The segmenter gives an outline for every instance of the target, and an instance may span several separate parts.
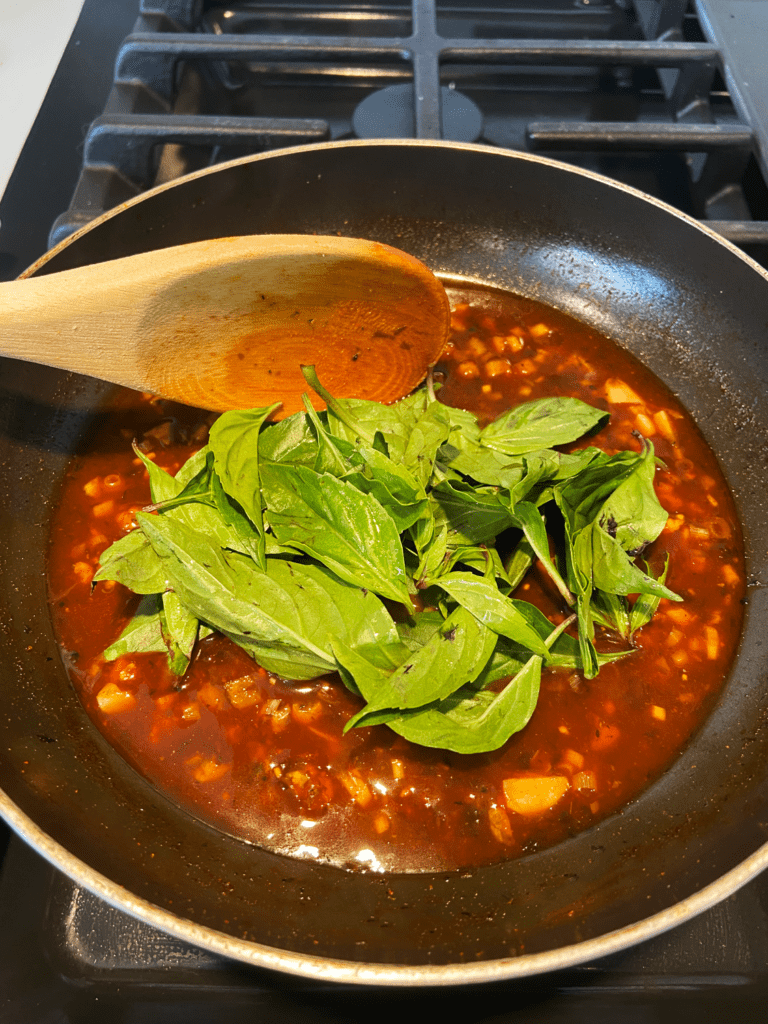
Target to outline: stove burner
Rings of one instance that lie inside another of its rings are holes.
[[[381,89],[371,94],[358,104],[352,116],[352,126],[359,139],[387,138],[414,138],[416,134],[414,115],[414,93],[412,84],[400,84]],[[472,143],[478,141],[482,135],[483,120],[481,111],[471,99],[451,88],[441,87],[442,138],[452,141]]]

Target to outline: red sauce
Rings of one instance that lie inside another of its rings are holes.
[[[201,642],[191,668],[182,680],[171,674],[162,655],[126,656],[107,664],[101,653],[120,633],[139,600],[117,584],[90,585],[101,552],[132,526],[134,510],[150,502],[146,472],[129,447],[133,436],[170,471],[204,443],[210,416],[123,393],[86,452],[77,458],[65,478],[52,529],[49,568],[51,608],[66,668],[91,717],[114,745],[140,772],[185,808],[220,829],[278,852],[351,867],[401,871],[443,870],[498,861],[556,843],[622,807],[668,766],[710,709],[737,648],[745,577],[740,531],[731,495],[713,455],[687,412],[657,379],[628,353],[565,314],[504,293],[473,290],[453,293],[454,334],[437,371],[445,379],[440,398],[489,420],[514,404],[549,395],[571,395],[612,412],[610,423],[588,442],[610,452],[640,448],[635,431],[651,439],[666,468],[656,471],[657,494],[671,518],[646,557],[657,572],[669,552],[668,586],[684,598],[682,605],[663,600],[655,617],[636,637],[636,652],[587,681],[576,671],[544,670],[539,703],[529,724],[496,753],[468,756],[416,747],[382,726],[342,733],[343,724],[361,705],[333,676],[298,685],[278,679],[257,667],[243,651],[218,635]],[[568,611],[544,575],[533,570],[517,595],[538,604],[556,624]],[[544,810],[520,801],[513,781],[547,779]],[[616,640],[605,634],[603,648]]]

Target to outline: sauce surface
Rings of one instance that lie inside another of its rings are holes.
[[[685,599],[679,604],[662,599],[656,616],[635,635],[633,652],[587,681],[578,670],[545,669],[537,707],[529,724],[493,754],[463,755],[415,746],[383,726],[342,731],[345,722],[362,704],[332,676],[305,683],[286,682],[262,670],[241,649],[217,634],[201,641],[188,674],[174,677],[161,654],[126,655],[107,663],[102,654],[132,616],[139,598],[113,582],[90,586],[102,550],[134,526],[134,513],[150,502],[147,472],[129,446],[133,437],[159,465],[173,472],[205,442],[212,416],[125,393],[65,478],[52,529],[48,568],[51,609],[67,672],[96,725],[136,769],[190,812],[224,831],[277,852],[355,868],[398,871],[446,870],[494,862],[544,848],[590,826],[627,803],[668,766],[711,708],[735,652],[741,624],[744,572],[741,534],[732,499],[715,458],[688,414],[666,388],[629,353],[562,313],[506,293],[473,289],[451,292],[454,334],[437,370],[441,401],[468,409],[487,423],[511,406],[549,395],[573,396],[612,413],[600,433],[573,446],[595,445],[608,453],[641,449],[638,434],[651,440],[664,466],[656,471],[656,492],[670,518],[662,534],[643,556],[657,576],[669,554],[668,586]],[[537,604],[556,625],[570,613],[548,578],[534,566],[516,595]],[[609,633],[598,634],[599,650],[627,647]]]

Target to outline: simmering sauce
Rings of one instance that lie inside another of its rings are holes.
[[[737,648],[745,576],[741,537],[733,502],[715,458],[687,412],[658,380],[626,351],[560,312],[505,293],[475,289],[452,292],[453,336],[437,370],[441,401],[473,411],[486,423],[512,406],[544,396],[572,396],[611,412],[610,421],[597,435],[570,447],[596,446],[608,453],[641,449],[639,435],[652,441],[662,465],[656,470],[655,490],[670,518],[660,537],[642,556],[657,577],[669,555],[666,585],[684,599],[680,604],[662,598],[656,616],[633,637],[631,653],[588,680],[577,670],[544,669],[537,708],[527,726],[492,754],[464,755],[416,746],[381,725],[342,732],[345,721],[363,705],[332,676],[301,683],[284,681],[258,667],[245,652],[218,634],[200,641],[187,675],[174,676],[162,654],[124,655],[109,663],[102,656],[132,615],[140,599],[112,581],[91,585],[101,552],[135,526],[134,513],[150,502],[147,472],[130,447],[133,437],[156,463],[173,472],[205,442],[212,416],[126,393],[116,399],[114,410],[66,475],[52,528],[48,568],[51,609],[67,671],[93,721],[136,769],[190,812],[224,831],[277,852],[360,869],[406,871],[442,870],[496,862],[553,844],[620,809],[668,766],[711,707]],[[535,565],[516,595],[539,606],[556,626],[571,612],[545,574]],[[625,641],[598,629],[598,650],[626,649]]]

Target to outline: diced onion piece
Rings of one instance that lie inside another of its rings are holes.
[[[595,731],[595,736],[591,743],[592,750],[600,750],[609,747],[617,741],[620,735],[620,731],[617,727],[600,721]]]
[[[200,717],[200,707],[198,702],[194,701],[183,708],[181,715],[182,720],[186,722],[191,722],[198,721]]]
[[[211,683],[206,683],[198,689],[197,697],[201,702],[211,709],[223,710],[226,706],[226,698],[224,690],[220,687]]]
[[[712,660],[717,659],[720,646],[720,642],[718,630],[712,626],[705,626],[705,636],[707,659]]]
[[[493,835],[498,841],[506,845],[510,845],[513,841],[513,832],[507,812],[502,806],[494,805],[489,808],[488,815],[490,828]]]
[[[535,338],[542,337],[550,333],[550,328],[543,323],[539,323],[529,328],[530,335]]]
[[[591,771],[582,771],[573,776],[572,783],[573,788],[577,790],[596,790],[597,786],[595,773]]]
[[[112,515],[115,509],[115,500],[110,498],[103,501],[93,506],[92,512],[95,517],[100,518],[106,518]]]
[[[102,712],[108,714],[115,714],[129,710],[135,706],[136,702],[136,698],[130,691],[122,690],[113,682],[109,682],[103,686],[96,696],[97,704]]]
[[[270,714],[271,724],[272,728],[275,733],[281,732],[288,725],[291,714],[290,705],[286,704],[280,706]]]
[[[656,431],[654,423],[645,413],[638,413],[635,418],[635,424],[637,429],[646,437],[654,435]]]
[[[94,574],[94,568],[88,563],[84,561],[77,561],[73,567],[73,574],[81,583],[88,584],[91,582]]]
[[[562,758],[562,762],[567,765],[569,765],[574,769],[578,770],[582,768],[584,763],[584,758],[582,754],[575,750],[571,749],[566,749],[563,753]]]
[[[668,618],[677,623],[683,625],[687,625],[693,622],[695,615],[688,609],[681,607],[670,607],[666,609],[665,613]]]
[[[323,705],[319,700],[312,703],[304,702],[294,702],[292,705],[292,714],[294,719],[301,723],[307,724],[315,720],[321,716],[323,711]]]
[[[677,436],[667,411],[662,409],[654,414],[654,422],[659,433],[663,437],[671,443],[676,443]]]
[[[479,377],[480,373],[479,369],[476,363],[471,361],[466,361],[459,364],[456,371],[458,375],[467,378],[474,378]]]
[[[380,812],[376,816],[373,823],[375,831],[379,834],[381,834],[389,829],[390,823],[388,816],[384,812]]]
[[[534,815],[543,813],[551,808],[563,797],[570,787],[570,781],[565,776],[536,776],[532,777],[514,777],[503,780],[503,788],[506,805],[511,810],[522,815]]]
[[[238,710],[253,706],[259,702],[261,694],[259,690],[253,688],[257,680],[254,675],[247,675],[230,681],[224,684],[224,688],[231,704]]]
[[[223,777],[230,769],[231,765],[220,762],[214,758],[205,758],[193,771],[193,776],[195,780],[201,783],[205,783],[215,781]]]
[[[613,378],[606,381],[605,390],[605,396],[609,403],[614,404],[642,404],[642,400],[636,392],[624,382],[618,379]]]
[[[656,705],[651,705],[651,716],[660,721],[666,721],[666,708]]]
[[[511,373],[511,366],[507,359],[497,358],[488,361],[485,365],[485,372],[488,377],[492,378]]]
[[[372,801],[372,793],[366,782],[354,771],[341,772],[339,777],[342,783],[354,801],[361,807],[365,807]]]
[[[739,582],[739,575],[733,567],[733,566],[727,563],[722,566],[721,571],[726,583],[729,585],[734,585]]]

